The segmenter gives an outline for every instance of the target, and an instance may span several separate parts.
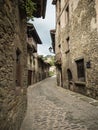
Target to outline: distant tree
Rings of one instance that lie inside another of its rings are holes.
[[[52,66],[54,66],[54,61],[51,61],[48,63]]]
[[[44,57],[44,60],[47,60],[47,57]]]
[[[40,56],[43,60],[44,58],[44,56],[43,55],[39,55],[39,58]]]

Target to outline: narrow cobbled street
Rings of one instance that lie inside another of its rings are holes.
[[[22,130],[98,130],[98,102],[95,100],[84,96],[56,86],[56,81],[55,77],[53,77],[44,80],[28,88],[28,106],[26,116],[22,124],[21,129]]]

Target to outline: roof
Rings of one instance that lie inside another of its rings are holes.
[[[36,10],[33,15],[35,17],[39,18],[40,17],[45,18],[46,9],[47,1],[48,0],[33,0],[33,1],[36,5]]]
[[[29,23],[27,23],[27,33],[28,37],[33,37],[33,38],[36,42],[38,44],[42,44],[42,42],[33,24]]]
[[[52,3],[53,4],[55,5],[57,1],[58,0],[53,0]]]

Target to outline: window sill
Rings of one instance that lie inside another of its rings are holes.
[[[75,83],[73,81],[69,81],[70,85],[71,84]]]
[[[70,52],[70,50],[68,50],[64,52],[66,53],[66,54]]]
[[[85,87],[86,86],[86,82],[78,81],[76,81],[75,84],[80,86],[84,86]]]

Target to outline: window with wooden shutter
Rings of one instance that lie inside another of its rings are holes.
[[[85,76],[84,63],[84,59],[79,59],[81,60],[77,60],[76,63],[77,67],[77,71],[78,79],[81,81],[85,81]]]

